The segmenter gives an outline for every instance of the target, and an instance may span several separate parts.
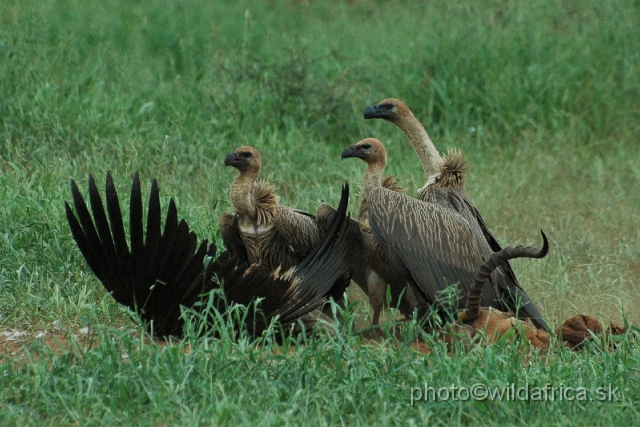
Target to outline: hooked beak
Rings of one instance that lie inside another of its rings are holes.
[[[234,164],[238,159],[238,157],[237,153],[233,152],[235,153],[231,153],[225,156],[224,163],[225,166],[233,166]]]
[[[341,154],[341,159],[343,160],[346,158],[359,157],[358,153],[359,151],[355,145],[353,145],[343,150]]]
[[[251,164],[249,160],[237,152],[229,153],[225,158],[224,162],[225,166],[231,166],[236,168],[240,170],[245,169],[251,166]]]
[[[392,111],[387,104],[379,105],[378,104],[367,107],[364,112],[364,119],[373,119],[377,118],[388,119],[394,118],[392,116]]]

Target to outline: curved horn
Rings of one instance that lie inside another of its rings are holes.
[[[534,247],[516,246],[518,247],[507,247],[500,251],[493,253],[479,268],[467,297],[466,308],[466,312],[464,317],[465,321],[469,323],[477,319],[480,315],[480,303],[484,285],[489,278],[492,272],[500,265],[514,258],[524,257],[533,258],[543,258],[547,255],[549,248],[548,240],[544,232],[541,230],[543,241],[543,247],[539,250]]]

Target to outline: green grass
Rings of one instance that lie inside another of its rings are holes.
[[[418,355],[403,345],[365,345],[347,330],[367,320],[349,315],[338,338],[316,338],[292,349],[280,348],[267,339],[260,342],[187,338],[167,347],[142,344],[126,314],[111,300],[85,264],[67,228],[62,201],[70,199],[69,179],[76,179],[84,190],[89,172],[101,183],[111,169],[119,191],[126,196],[134,171],[140,171],[145,192],[157,177],[165,210],[170,196],[198,236],[219,241],[218,218],[229,209],[228,187],[235,174],[221,165],[224,155],[245,144],[261,150],[264,176],[276,184],[284,204],[312,211],[323,201],[336,205],[343,181],[360,182],[363,164],[339,160],[340,150],[369,135],[382,139],[389,151],[388,172],[398,176],[411,195],[425,182],[420,165],[403,135],[392,124],[362,119],[363,108],[389,95],[404,99],[427,128],[440,151],[461,147],[473,165],[467,191],[503,245],[539,244],[539,228],[551,238],[551,252],[544,261],[518,260],[513,263],[522,284],[554,325],[579,312],[638,325],[640,265],[640,7],[638,1],[520,2],[283,1],[263,2],[154,1],[150,2],[47,0],[28,2],[10,0],[0,3],[0,326],[7,329],[69,333],[69,345],[54,353],[36,339],[29,340],[28,352],[0,358],[0,425],[82,425],[337,424],[516,424],[621,424],[638,419],[640,353],[628,336],[614,353],[590,348],[580,354],[558,349],[548,354],[521,352],[508,343],[448,354],[438,342],[429,356]],[[426,383],[435,387],[520,384],[580,387],[619,386],[621,400],[612,402],[411,402],[411,389]],[[88,324],[100,343],[90,351],[72,335]],[[352,196],[351,211],[356,212],[358,200]]]

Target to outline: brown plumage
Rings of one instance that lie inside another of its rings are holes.
[[[391,285],[391,307],[397,307],[406,316],[411,316],[414,307],[406,300],[406,296],[410,291],[405,289],[404,281],[395,274],[389,262],[371,241],[372,237],[367,223],[368,209],[366,199],[361,193],[363,199],[359,209],[358,220],[349,219],[348,232],[349,249],[347,254],[352,273],[352,279],[363,291],[369,297],[369,302],[373,310],[372,324],[377,326],[385,300],[387,285]],[[316,215],[321,235],[332,219],[335,209],[325,204],[320,205]],[[402,192],[402,185],[392,176],[387,176],[382,183],[382,187],[398,192]],[[405,298],[400,299],[404,292]]]
[[[417,154],[426,176],[426,183],[418,192],[418,199],[452,208],[460,214],[468,223],[474,239],[483,259],[487,258],[494,252],[500,251],[502,247],[487,226],[482,217],[467,195],[464,187],[468,166],[460,150],[455,150],[445,157],[441,157],[425,129],[402,100],[387,98],[365,109],[364,119],[378,118],[391,122],[403,131]],[[529,318],[539,327],[547,330],[548,326],[535,306],[519,283],[510,263],[506,262],[495,270],[490,279],[489,288],[483,295],[483,305],[497,307],[502,310],[517,312],[520,317]]]
[[[379,140],[369,138],[345,150],[342,157],[357,157],[367,162],[367,171],[363,179],[363,192],[368,204],[368,218],[361,218],[360,224],[372,268],[382,270],[381,266],[390,267],[388,281],[393,281],[400,286],[409,285],[418,306],[423,313],[437,302],[436,308],[451,311],[462,307],[466,295],[472,283],[476,272],[483,261],[482,253],[475,240],[467,220],[457,211],[448,205],[423,201],[382,187],[380,182],[386,163],[386,152]],[[439,293],[448,286],[459,283],[459,298],[454,307],[443,306],[437,303]]]
[[[386,252],[377,242],[370,225],[370,205],[368,197],[372,190],[379,188],[400,194],[401,187],[392,177],[388,177],[383,181],[384,168],[386,164],[386,152],[378,140],[367,138],[344,150],[341,155],[342,159],[353,157],[359,157],[367,163],[368,167],[362,181],[362,202],[359,210],[358,223],[364,251],[364,265],[370,303],[374,311],[373,316],[373,325],[378,324],[386,293],[387,285],[389,285],[391,297],[391,305],[398,307],[405,316],[410,316],[413,312],[413,308],[417,305],[414,294],[404,278],[393,265]]]
[[[347,248],[346,212],[348,197],[348,185],[343,188],[341,201],[333,221],[325,234],[299,264],[286,271],[282,270],[267,272],[260,268],[247,268],[248,264],[225,251],[217,257],[217,246],[207,244],[206,240],[197,247],[197,238],[184,220],[178,221],[175,203],[171,198],[163,230],[161,227],[161,214],[158,185],[155,179],[152,186],[147,215],[146,238],[143,227],[143,212],[139,178],[137,173],[133,180],[130,203],[130,248],[127,244],[118,197],[109,173],[106,188],[106,212],[93,178],[89,176],[89,193],[92,216],[74,181],[71,186],[76,215],[65,201],[65,208],[68,222],[74,238],[88,265],[116,301],[137,312],[147,328],[158,337],[181,336],[183,328],[182,306],[199,312],[208,307],[201,301],[210,290],[220,289],[224,298],[214,297],[214,306],[223,314],[227,303],[248,306],[247,322],[236,326],[254,336],[260,336],[275,318],[285,330],[296,332],[302,329],[310,330],[315,324],[318,310],[329,297],[340,298],[350,282],[349,265],[345,260]],[[261,299],[257,309],[253,303]],[[209,316],[211,323],[217,319]]]
[[[230,196],[235,212],[224,214],[219,222],[223,241],[230,252],[242,260],[258,266],[266,271],[273,271],[277,268],[285,270],[297,265],[309,254],[320,238],[314,216],[305,212],[280,205],[273,186],[264,181],[257,181],[261,166],[260,154],[255,148],[246,146],[238,149],[225,157],[225,165],[235,167],[240,173],[231,185]]]

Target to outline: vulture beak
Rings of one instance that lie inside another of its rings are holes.
[[[391,119],[394,117],[393,106],[385,103],[386,104],[378,104],[367,107],[364,112],[364,119],[373,119],[378,118],[387,119]]]
[[[360,157],[358,154],[359,152],[357,145],[353,145],[343,150],[341,154],[341,159],[344,160],[345,158]]]
[[[232,153],[228,154],[225,158],[224,162],[225,166],[231,166],[240,169],[247,168],[251,166],[251,164],[249,160],[241,155],[237,151]]]
[[[235,161],[239,160],[236,151],[225,156],[224,163],[225,166],[233,166]]]
[[[364,119],[368,119],[377,118],[377,112],[378,110],[377,105],[373,105],[368,107],[364,110]]]

